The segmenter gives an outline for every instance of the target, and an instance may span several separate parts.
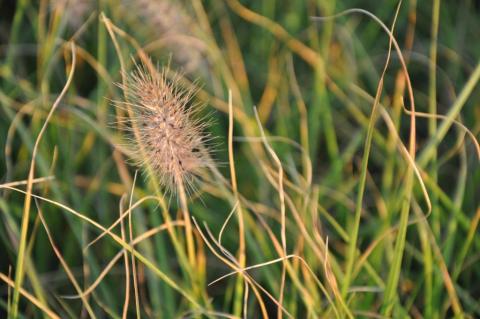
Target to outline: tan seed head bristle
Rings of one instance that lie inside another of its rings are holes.
[[[127,92],[128,107],[132,108],[132,113],[128,120],[131,124],[129,130],[138,132],[133,137],[135,153],[141,157],[137,164],[148,165],[151,171],[155,174],[159,181],[168,191],[175,193],[180,183],[188,191],[194,187],[194,181],[200,170],[208,165],[210,159],[205,146],[209,137],[203,133],[206,124],[202,118],[194,118],[198,110],[198,105],[189,105],[195,89],[184,89],[179,86],[177,74],[172,80],[167,79],[165,70],[149,70],[143,66],[137,66],[137,68],[127,76],[126,87],[121,86]]]

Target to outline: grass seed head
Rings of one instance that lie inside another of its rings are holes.
[[[134,131],[134,152],[141,157],[137,164],[144,166],[148,165],[151,172],[155,174],[161,184],[171,193],[175,193],[180,183],[188,191],[193,190],[196,178],[201,170],[209,165],[210,157],[206,145],[210,139],[204,132],[207,123],[205,119],[197,116],[200,106],[194,103],[190,103],[195,92],[195,88],[186,89],[180,86],[178,73],[171,79],[167,79],[167,70],[150,70],[144,66],[137,66],[134,71],[127,75],[126,87],[122,87],[126,92],[127,100],[125,104],[132,109],[129,118],[129,130]]]

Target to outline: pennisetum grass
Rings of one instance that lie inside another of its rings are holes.
[[[480,303],[477,298],[480,211],[478,200],[480,146],[477,141],[480,125],[478,85],[480,81],[478,6],[474,0],[452,4],[440,0],[378,3],[372,10],[350,9],[351,1],[199,0],[80,0],[22,0],[7,8],[0,2],[0,150],[0,239],[0,316],[42,318],[132,318],[222,317],[227,318],[398,318],[475,318],[480,316]],[[214,166],[208,132],[228,143],[228,152],[214,156],[228,163],[229,169]],[[201,115],[197,100],[218,110],[211,125]],[[129,168],[128,163],[139,166],[147,178],[142,182]],[[104,123],[116,113],[118,128],[112,131]],[[166,68],[155,67],[150,60],[169,60]],[[187,78],[202,75],[202,89]],[[68,44],[77,41],[70,65]],[[176,199],[178,208],[173,214],[168,201]],[[120,69],[121,91],[113,85]],[[64,67],[71,70],[65,85]],[[132,51],[134,63],[123,58]],[[367,7],[371,1],[363,0],[358,6]]]
[[[128,100],[118,105],[127,104],[133,109],[133,117],[129,117],[127,121],[130,125],[124,129],[131,131],[135,125],[138,130],[138,137],[131,136],[133,152],[138,155],[142,146],[145,152],[145,158],[136,159],[138,166],[149,164],[161,185],[170,193],[190,192],[195,190],[195,180],[203,168],[211,166],[211,160],[206,147],[211,138],[203,132],[208,123],[205,119],[197,116],[200,109],[198,105],[190,105],[195,89],[182,89],[178,82],[178,77],[169,80],[166,76],[166,71],[150,70],[141,65],[137,65],[135,69],[127,77],[126,86],[120,85],[127,94]]]
[[[133,154],[141,154],[133,160],[141,167],[148,167],[147,174],[153,174],[168,195],[177,195],[185,225],[185,235],[189,262],[193,273],[196,265],[195,247],[187,196],[195,191],[196,180],[200,173],[208,167],[212,166],[208,145],[212,138],[203,131],[209,123],[198,114],[201,109],[199,104],[191,103],[196,90],[194,86],[184,90],[179,83],[179,74],[167,79],[166,69],[160,70],[141,64],[137,64],[134,70],[125,76],[126,81],[119,85],[125,93],[126,101],[117,103],[117,106],[130,108],[129,116],[125,119],[128,125],[122,127],[130,134],[130,145],[133,150]]]

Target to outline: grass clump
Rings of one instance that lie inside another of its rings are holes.
[[[19,318],[176,318],[180,317],[265,318],[474,318],[480,316],[478,282],[480,278],[478,226],[480,219],[479,192],[480,70],[478,33],[480,12],[477,3],[468,0],[454,5],[446,2],[304,1],[123,1],[107,0],[84,2],[78,7],[72,1],[26,1],[0,5],[0,141],[0,253],[0,317]]]

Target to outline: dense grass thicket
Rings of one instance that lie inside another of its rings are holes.
[[[38,0],[1,0],[0,9],[0,318],[480,318],[480,144],[480,7],[478,1],[262,0]]]

